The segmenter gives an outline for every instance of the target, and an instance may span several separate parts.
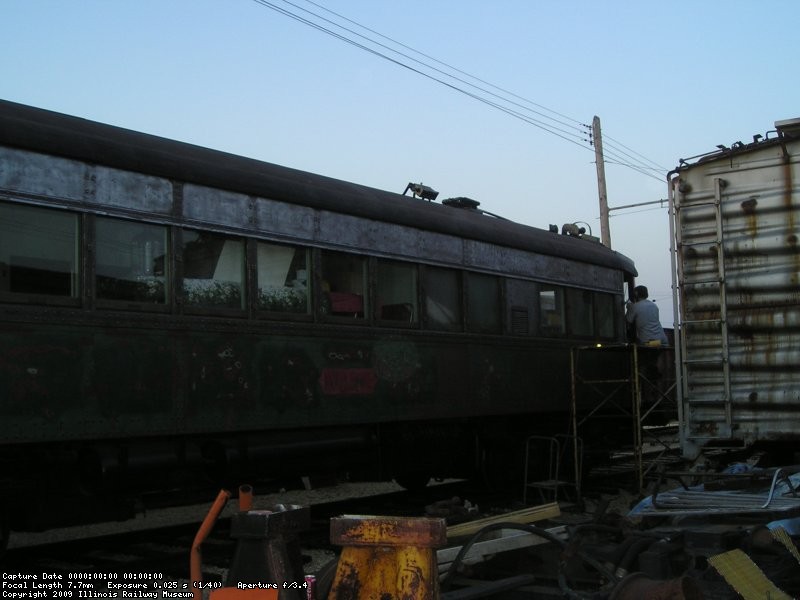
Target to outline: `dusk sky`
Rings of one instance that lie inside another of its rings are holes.
[[[667,198],[666,174],[683,159],[772,130],[776,120],[800,117],[799,39],[795,32],[800,10],[796,0],[719,1],[393,0],[193,0],[3,0],[0,6],[4,30],[0,67],[1,98],[401,193],[410,181],[438,189],[440,199],[458,196],[474,198],[487,211],[537,227],[584,221],[600,236],[595,158],[584,125],[600,116],[604,139],[609,204],[612,208]],[[662,323],[673,326],[667,205],[611,211],[611,247],[636,261],[640,283],[647,285],[661,309]]]

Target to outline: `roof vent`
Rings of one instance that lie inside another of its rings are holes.
[[[457,197],[455,198],[449,198],[442,201],[442,204],[450,207],[474,210],[477,209],[480,204],[480,202],[474,200],[466,197]]]
[[[776,129],[781,136],[788,137],[795,137],[800,136],[800,118],[795,118],[786,120],[776,121],[774,125]]]

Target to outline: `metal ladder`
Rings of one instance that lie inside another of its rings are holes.
[[[687,283],[682,260],[676,256],[676,262],[680,272],[682,299],[681,305],[682,329],[678,351],[679,366],[681,373],[681,396],[686,410],[717,408],[721,405],[724,412],[724,426],[700,432],[691,428],[691,413],[683,418],[690,426],[686,436],[690,439],[726,439],[731,437],[732,419],[732,401],[729,350],[725,261],[723,240],[722,191],[727,183],[717,176],[714,180],[714,198],[707,202],[693,203],[684,207],[676,200],[674,205],[677,225],[682,221],[676,218],[680,212],[710,206],[714,208],[716,229],[713,243],[716,247],[717,259],[717,273],[711,278]],[[719,297],[719,318],[707,319],[686,319],[686,292],[690,289],[710,284],[717,285]],[[711,364],[722,364],[722,385],[721,396],[709,400],[693,397],[689,388],[689,378],[692,367]],[[715,324],[718,328],[719,348],[719,355],[691,359],[688,354],[687,330],[693,327],[701,327]],[[675,233],[677,244],[677,252],[683,252],[687,247],[709,245],[708,241],[686,243],[682,240],[681,229],[678,225]],[[715,423],[719,424],[719,419],[715,419]]]

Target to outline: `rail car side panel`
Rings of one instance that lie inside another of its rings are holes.
[[[800,234],[800,138],[757,144],[709,158],[680,170],[675,185],[675,222],[683,362],[684,445],[689,455],[705,443],[723,441],[745,442],[796,439],[800,432],[800,288],[800,254],[797,241]]]
[[[566,351],[554,353],[555,340],[534,344],[433,342],[413,336],[355,337],[312,335],[257,335],[125,328],[70,327],[48,324],[18,324],[0,332],[0,439],[9,442],[67,441],[172,435],[202,436],[207,434],[311,428],[337,425],[432,420],[514,414],[531,415],[563,411],[568,368]],[[563,381],[552,374],[564,374]]]

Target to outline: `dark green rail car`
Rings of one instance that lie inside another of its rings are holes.
[[[520,225],[484,214],[466,201],[451,206],[374,189],[7,102],[0,102],[0,460],[5,474],[0,481],[17,528],[50,525],[44,515],[12,500],[25,490],[72,497],[83,507],[151,491],[229,482],[244,477],[306,475],[316,469],[411,480],[475,474],[488,461],[502,464],[530,432],[566,431],[569,403],[569,350],[579,344],[624,342],[623,292],[636,273],[631,261],[591,240]],[[67,520],[85,517],[78,509],[57,515]]]

